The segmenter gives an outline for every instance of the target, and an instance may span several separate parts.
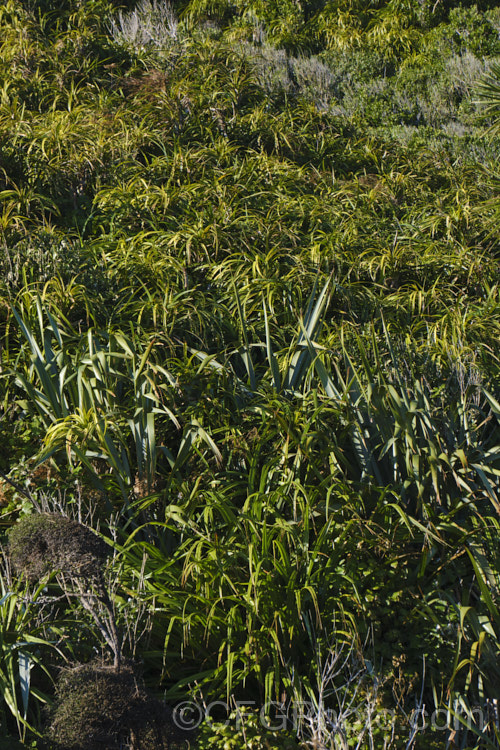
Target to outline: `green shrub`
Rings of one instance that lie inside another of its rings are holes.
[[[237,711],[233,711],[226,721],[211,721],[203,724],[196,738],[194,746],[195,750],[240,750],[244,748],[248,750],[297,750],[300,746],[291,731],[273,729],[273,722],[267,717],[261,716],[259,712],[240,706]]]
[[[454,8],[450,11],[448,22],[437,27],[429,33],[426,44],[432,43],[441,55],[454,54],[462,54],[469,52],[481,57],[487,55],[496,55],[500,53],[500,41],[498,32],[494,25],[484,13],[478,10],[477,5],[466,8],[461,6]]]

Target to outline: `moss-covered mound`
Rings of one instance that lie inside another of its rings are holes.
[[[98,575],[106,558],[109,553],[109,549],[105,542],[90,529],[82,524],[58,514],[41,513],[22,518],[9,532],[9,547],[11,560],[16,572],[24,574],[29,580],[36,580],[52,570],[60,570],[72,576],[81,577],[94,577]]]
[[[158,701],[148,696],[140,686],[135,671],[127,666],[117,671],[110,667],[91,665],[83,665],[62,671],[58,682],[56,700],[49,713],[49,725],[46,736],[52,747],[62,750],[116,750],[120,749],[137,750],[178,750],[187,746],[171,721],[169,709]]]

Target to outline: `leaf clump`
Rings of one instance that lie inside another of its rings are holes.
[[[16,572],[24,575],[29,581],[36,581],[51,571],[59,571],[77,578],[97,578],[109,553],[108,545],[90,529],[81,523],[54,513],[38,513],[21,519],[9,532],[9,548],[11,561]]]
[[[49,726],[46,737],[59,750],[117,750],[122,747],[131,750],[173,750],[181,747],[181,738],[174,726],[169,708],[147,694],[139,685],[137,676],[132,667],[127,664],[118,671],[108,666],[91,664],[78,666],[62,670],[59,677],[55,702],[49,711]]]

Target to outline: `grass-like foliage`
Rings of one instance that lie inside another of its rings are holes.
[[[7,0],[0,7],[0,514],[5,535],[0,647],[1,730],[9,740],[76,748],[175,748],[174,718],[189,717],[184,701],[195,701],[203,724],[187,739],[197,750],[316,748],[498,747],[500,612],[499,552],[500,468],[498,161],[500,15],[493,3],[363,2],[212,0],[153,1]],[[413,721],[426,708],[428,724]]]

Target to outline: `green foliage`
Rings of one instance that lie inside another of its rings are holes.
[[[500,63],[493,63],[488,73],[478,85],[478,91],[481,103],[494,118],[494,129],[498,130],[500,119]]]
[[[477,56],[496,55],[500,54],[500,44],[497,31],[493,25],[485,15],[479,11],[475,4],[470,7],[459,6],[450,10],[449,17],[446,24],[437,27],[430,37],[436,45],[440,45],[441,49],[445,46],[452,52],[462,55],[467,52],[472,53]]]
[[[32,591],[18,586],[9,588],[3,574],[1,580],[0,619],[0,689],[2,697],[2,727],[3,731],[13,723],[12,730],[17,732],[20,739],[24,741],[28,732],[38,733],[33,724],[37,722],[37,712],[33,710],[33,700],[44,703],[48,700],[48,696],[39,688],[35,675],[43,671],[50,677],[45,661],[47,652],[57,649],[55,642],[59,635],[56,627],[46,629],[50,632],[49,640],[43,636],[43,630],[36,621],[37,601],[43,596],[42,586]]]
[[[498,12],[471,3],[363,2],[144,2],[9,0],[0,7],[0,368],[2,511],[15,569],[2,603],[5,632],[3,696],[7,732],[33,737],[43,724],[32,699],[51,692],[49,642],[84,661],[105,645],[124,672],[87,665],[61,674],[48,732],[62,746],[90,748],[100,734],[110,748],[120,743],[169,747],[168,716],[138,688],[126,658],[142,660],[147,688],[173,700],[253,701],[257,710],[199,731],[199,747],[295,747],[297,742],[419,748],[439,745],[434,732],[415,733],[408,718],[416,704],[463,711],[491,705],[498,682],[499,591],[497,551],[500,463],[498,229]],[[261,726],[258,707],[268,700],[303,700],[313,706],[297,737]],[[364,710],[395,709],[394,723],[377,734],[345,713],[335,731],[324,718],[351,703]],[[486,729],[458,727],[456,743],[492,746],[496,731],[491,721]],[[48,575],[47,591],[31,596],[18,587],[22,574]],[[155,716],[154,725],[124,723],[140,710]],[[31,663],[39,676],[26,682]]]
[[[70,466],[79,465],[87,471],[89,478],[102,493],[106,490],[105,480],[99,476],[95,462],[100,461],[109,467],[125,502],[134,483],[144,483],[148,492],[154,487],[157,461],[160,455],[166,456],[174,475],[185,461],[191,445],[198,438],[205,441],[217,456],[217,448],[195,419],[186,426],[175,457],[166,446],[156,446],[155,415],[164,415],[178,428],[180,423],[166,403],[169,391],[173,390],[174,378],[165,368],[148,361],[155,342],[150,340],[144,351],[137,351],[134,343],[121,334],[110,335],[104,348],[89,328],[83,352],[77,351],[75,355],[72,343],[73,331],[68,335],[47,311],[48,327],[44,324],[41,302],[36,298],[36,307],[43,344],[41,348],[28,324],[14,311],[27,343],[30,362],[23,375],[18,368],[18,383],[28,400],[19,404],[26,410],[39,416],[46,430],[45,446],[38,458],[39,463],[64,450]],[[120,414],[120,405],[123,395],[131,392],[136,406],[133,416],[128,419]],[[130,432],[134,443],[126,438]],[[134,463],[128,450],[133,451]],[[157,383],[158,375],[163,382]]]
[[[196,746],[198,750],[217,750],[221,748],[225,750],[236,750],[242,747],[246,747],[250,750],[298,750],[299,745],[291,732],[286,732],[281,728],[273,731],[273,720],[268,717],[252,711],[244,706],[239,706],[237,710],[230,713],[226,720],[221,722],[211,721],[203,724],[196,737]]]

